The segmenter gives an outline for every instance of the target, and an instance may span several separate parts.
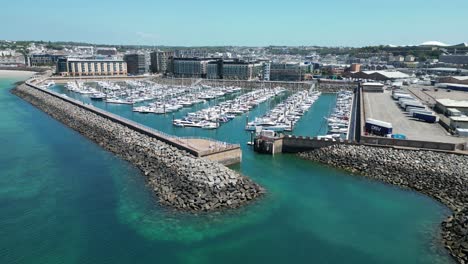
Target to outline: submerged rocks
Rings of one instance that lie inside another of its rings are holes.
[[[207,211],[238,207],[258,197],[264,193],[264,189],[248,178],[218,163],[202,158],[197,158],[184,151],[178,149],[149,136],[142,134],[83,108],[72,104],[66,101],[25,85],[21,85],[12,90],[13,93],[24,99],[66,125],[92,140],[104,148],[135,165],[147,178],[149,184],[158,196],[161,203],[178,209],[190,211]]]
[[[468,208],[464,208],[464,209],[456,213],[452,216],[447,219],[442,223],[443,237],[446,248],[451,252],[453,256],[460,260],[461,263],[468,263]]]
[[[453,257],[463,264],[468,263],[468,156],[437,152],[374,147],[359,145],[335,145],[328,147],[298,154],[302,158],[319,162],[350,171],[359,173],[367,177],[380,180],[387,183],[409,188],[428,195],[438,200],[453,210],[454,214],[444,221],[441,225],[443,242]]]

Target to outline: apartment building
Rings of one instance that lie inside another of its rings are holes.
[[[59,58],[57,64],[57,68],[56,73],[62,76],[108,76],[123,75],[127,75],[127,63],[120,59],[104,59],[72,58]]]

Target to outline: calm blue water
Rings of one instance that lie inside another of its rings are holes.
[[[0,79],[0,134],[2,141],[0,152],[0,263],[259,263],[451,263],[450,259],[436,242],[439,222],[450,213],[446,208],[424,196],[374,182],[336,170],[298,159],[292,155],[267,156],[254,154],[245,144],[251,136],[242,129],[247,117],[240,117],[214,131],[195,129],[173,128],[170,122],[172,116],[160,116],[131,113],[128,106],[100,106],[108,110],[172,134],[206,136],[241,144],[243,148],[243,163],[233,168],[249,176],[268,189],[266,197],[242,209],[225,213],[195,215],[175,212],[159,206],[137,170],[8,92],[15,79]],[[296,128],[296,134],[313,135],[325,127],[321,123],[334,101],[334,95],[324,95],[313,107]],[[272,102],[255,109],[248,118],[262,114],[276,103]]]

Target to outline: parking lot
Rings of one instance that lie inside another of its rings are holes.
[[[467,138],[462,138],[451,136],[439,123],[429,123],[412,118],[398,106],[397,102],[392,98],[390,90],[383,93],[363,93],[364,106],[365,114],[365,118],[370,118],[392,123],[394,134],[404,134],[408,139],[451,143],[458,143],[465,142]],[[426,101],[420,100],[424,103]]]

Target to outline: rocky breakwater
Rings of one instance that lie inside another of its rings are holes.
[[[61,122],[97,143],[104,148],[135,165],[147,178],[149,185],[156,193],[161,204],[187,211],[204,211],[219,210],[239,207],[260,196],[264,193],[264,189],[250,179],[222,165],[203,158],[197,158],[174,147],[96,114],[79,106],[74,105],[66,101],[25,85],[21,85],[12,90],[13,93],[29,102]]]
[[[302,158],[319,162],[336,167],[374,179],[380,180],[384,182],[412,189],[430,196],[451,208],[454,214],[444,221],[441,225],[443,243],[453,257],[460,263],[468,264],[468,156],[428,151],[406,150],[355,145],[335,145],[298,154]]]

